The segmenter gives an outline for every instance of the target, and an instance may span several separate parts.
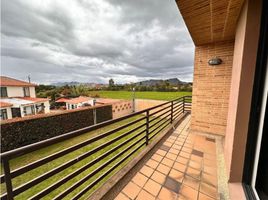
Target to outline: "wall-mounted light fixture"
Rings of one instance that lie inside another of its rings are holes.
[[[215,57],[211,59],[208,61],[208,64],[213,66],[214,65],[220,65],[222,62],[223,61],[219,58]]]

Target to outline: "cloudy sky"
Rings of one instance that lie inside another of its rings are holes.
[[[113,78],[116,83],[134,82],[149,79],[163,79],[176,77],[185,81],[192,81],[194,46],[174,0],[20,0],[2,0],[1,10],[2,14],[1,43],[1,74],[24,80],[30,75],[33,82],[42,83],[50,83],[64,81],[95,82],[107,83],[109,78]]]

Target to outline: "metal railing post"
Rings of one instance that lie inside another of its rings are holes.
[[[146,145],[148,145],[149,141],[149,110],[147,110],[146,113]]]
[[[173,122],[173,101],[171,101],[171,125]]]
[[[96,112],[96,108],[93,108],[93,121],[94,125],[97,124],[97,117]]]
[[[10,172],[10,168],[8,160],[4,159],[2,160],[3,164],[4,171],[5,177],[6,188],[7,194],[7,199],[11,200],[15,199],[13,197],[13,190],[12,185]]]
[[[185,97],[183,95],[183,114],[185,111]]]

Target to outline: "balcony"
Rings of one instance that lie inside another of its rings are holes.
[[[144,110],[117,119],[111,120],[65,134],[46,140],[13,150],[3,153],[1,159],[3,170],[1,177],[2,191],[1,199],[38,199],[42,198],[55,199],[75,199],[86,198],[89,196],[93,197],[106,188],[102,195],[107,194],[112,190],[116,183],[127,175],[130,170],[135,168],[154,149],[170,134],[177,135],[181,139],[188,140],[187,131],[190,117],[191,103],[191,97],[187,96]],[[165,142],[164,148],[170,148],[171,143]],[[164,149],[156,151],[164,156]],[[173,149],[173,153],[179,153],[179,150]],[[184,132],[180,134],[182,125]],[[175,126],[180,125],[175,131]],[[182,151],[181,154],[185,155],[186,153]]]

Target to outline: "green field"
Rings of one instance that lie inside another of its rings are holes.
[[[163,100],[171,100],[184,96],[192,95],[192,93],[190,92],[164,92],[146,91],[136,91],[135,94],[135,98],[140,99],[144,99]],[[94,96],[97,95],[102,98],[124,99],[132,99],[133,97],[133,92],[131,91],[93,91],[89,93],[90,96]]]
[[[27,199],[59,180],[78,169],[87,163],[100,156],[114,147],[118,145],[145,129],[144,122],[145,124],[145,118],[143,120],[125,128],[109,136],[94,142],[93,143],[59,158],[28,172],[17,177],[12,180],[13,186],[15,188],[53,169],[70,160],[91,150],[96,147],[121,135],[131,130],[140,125],[144,125],[142,127],[130,134],[118,140],[114,143],[97,152],[85,159],[80,161],[72,166],[29,189],[16,197],[15,199]],[[59,151],[66,148],[84,141],[92,137],[106,132],[112,129],[114,129],[125,124],[143,117],[143,115],[139,115],[130,118],[91,132],[82,135],[66,141],[53,145],[31,153],[11,160],[10,164],[11,169],[13,170]],[[98,167],[103,164],[116,155],[128,146],[129,146],[139,139],[144,137],[145,133],[143,133],[133,140],[116,150],[106,157],[70,180],[43,198],[41,199],[51,199],[84,177],[89,173],[93,171]],[[125,156],[136,147],[146,140],[144,139],[121,156],[115,160],[102,170],[88,180],[81,186],[76,189],[69,195],[63,199],[69,199],[83,188],[89,184],[111,167],[123,157]],[[83,196],[82,200],[105,182],[111,175],[115,173],[134,157],[144,146],[139,151],[128,157],[129,158],[97,184]],[[5,186],[3,183],[1,186],[2,193],[5,192]],[[156,123],[156,119],[152,124]]]

